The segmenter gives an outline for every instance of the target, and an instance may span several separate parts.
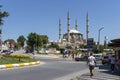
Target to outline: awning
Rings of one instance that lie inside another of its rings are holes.
[[[109,48],[110,47],[120,47],[120,38],[117,38],[112,40],[110,41],[112,42],[108,43]]]

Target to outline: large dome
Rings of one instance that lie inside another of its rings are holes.
[[[80,33],[78,30],[72,29],[71,28],[70,33]]]

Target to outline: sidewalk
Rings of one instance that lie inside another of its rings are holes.
[[[120,80],[120,76],[118,74],[114,73],[113,73],[109,70],[109,66],[107,65],[102,66],[104,65],[102,65],[96,68],[95,69],[95,73],[93,77],[91,79],[90,74],[88,69],[88,73],[87,71],[86,73],[76,77],[76,78],[70,80]]]

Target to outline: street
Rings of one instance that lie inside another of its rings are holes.
[[[61,58],[57,58],[45,57],[36,57],[37,59],[41,61],[41,63],[45,63],[43,64],[36,65],[34,66],[29,66],[20,68],[6,69],[1,69],[0,72],[0,80],[58,80],[58,79],[60,80],[62,78],[63,80],[65,76],[73,78],[72,77],[73,74],[76,75],[87,68],[89,67],[87,67],[85,62],[78,62],[74,61]]]

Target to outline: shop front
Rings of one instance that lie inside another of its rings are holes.
[[[108,44],[108,46],[114,49],[115,53],[116,62],[115,67],[115,72],[120,73],[120,38],[117,38],[110,41],[112,42]]]

